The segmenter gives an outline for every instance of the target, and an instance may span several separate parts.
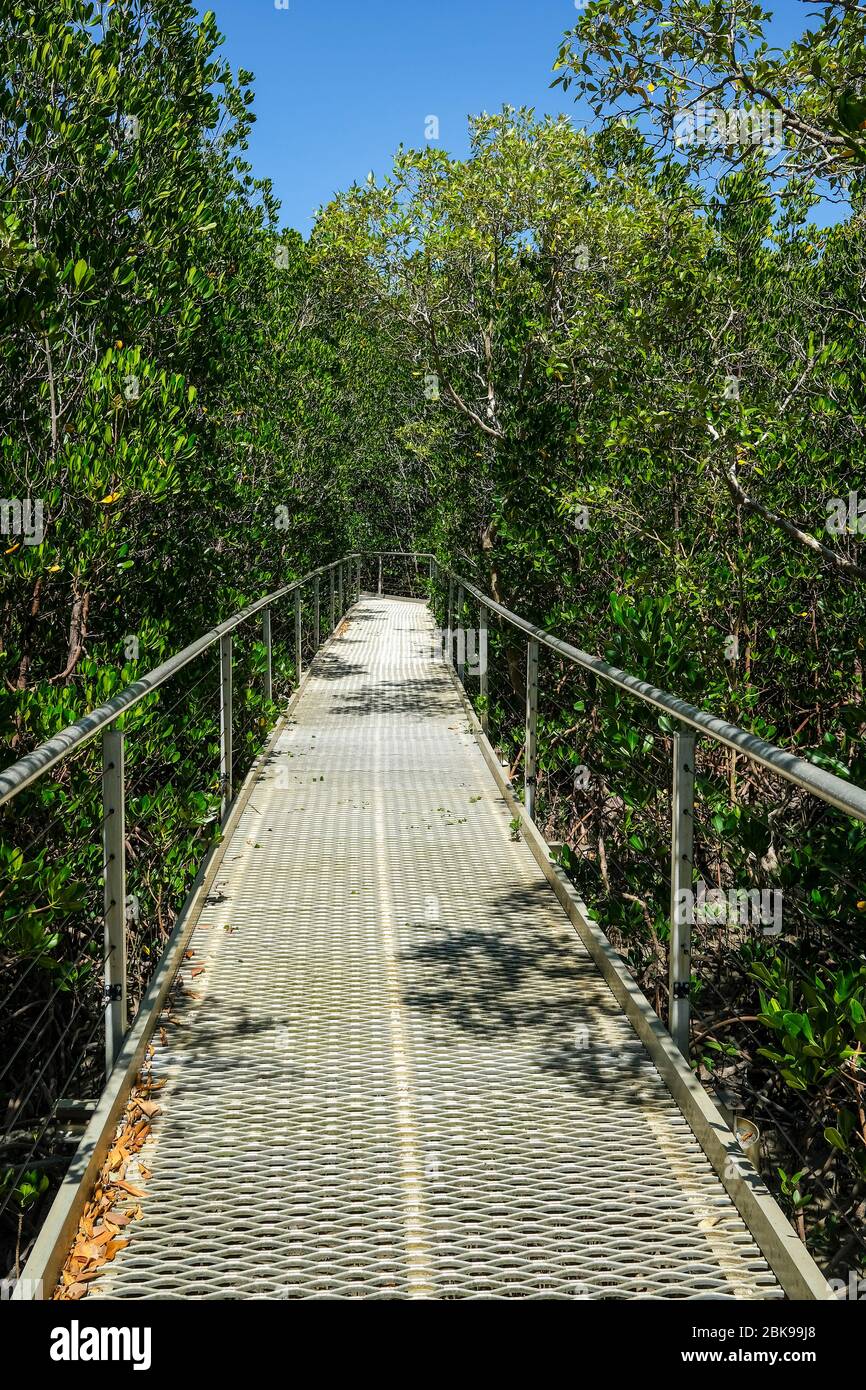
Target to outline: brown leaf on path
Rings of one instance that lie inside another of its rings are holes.
[[[102,1251],[99,1244],[93,1241],[85,1241],[77,1243],[73,1251],[73,1259],[89,1261],[101,1259]]]
[[[165,1080],[154,1083],[146,1064],[129,1093],[124,1114],[117,1125],[114,1138],[84,1208],[57,1284],[51,1294],[52,1299],[78,1299],[86,1295],[88,1283],[98,1277],[104,1265],[130,1242],[119,1234],[130,1221],[144,1217],[141,1205],[137,1202],[132,1210],[115,1208],[115,1203],[123,1200],[124,1194],[135,1199],[149,1196],[143,1188],[127,1180],[125,1175],[131,1156],[140,1152],[150,1133],[150,1118],[159,1108],[147,1098],[148,1093],[165,1085]],[[135,1176],[141,1171],[150,1176],[149,1169],[138,1169]]]
[[[137,1198],[146,1197],[149,1195],[145,1190],[125,1180],[119,1180],[113,1186],[126,1192],[130,1195]]]
[[[123,1239],[114,1240],[109,1243],[105,1250],[105,1259],[109,1261],[113,1260],[118,1251],[127,1247],[131,1243],[127,1237]]]

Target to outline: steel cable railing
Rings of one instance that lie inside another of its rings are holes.
[[[866,1088],[858,1063],[866,1045],[866,961],[861,916],[866,910],[866,790],[839,774],[770,743],[575,646],[505,608],[471,580],[437,563],[430,596],[446,657],[461,680],[519,800],[597,920],[746,1145],[827,1270],[866,1269]]]
[[[856,874],[827,868],[830,889],[817,886],[824,864],[804,858],[801,829],[823,846],[848,838],[854,863],[865,862],[866,790],[595,657],[513,613],[427,552],[376,552],[346,556],[251,604],[0,774],[0,807],[36,790],[51,774],[61,780],[62,811],[50,824],[66,824],[72,807],[78,828],[93,834],[84,902],[56,915],[57,928],[86,946],[82,1032],[56,984],[23,1025],[27,1038],[47,1013],[54,1053],[65,1038],[86,1034],[95,1008],[106,1015],[106,1065],[109,1070],[129,1025],[130,1004],[140,998],[174,912],[277,713],[319,647],[361,591],[429,599],[438,624],[440,649],[459,676],[530,817],[639,979],[684,1055],[692,1054],[705,1079],[719,1080],[736,1113],[750,1111],[773,1126],[790,1098],[760,1076],[753,1059],[772,1042],[755,994],[808,984],[817,967],[837,970],[862,956],[846,907],[858,891]],[[201,820],[184,864],[174,864],[162,830],[175,774],[156,757],[137,762],[135,732],[163,720],[182,747],[181,771],[191,779],[212,751],[212,776],[194,790]],[[725,896],[786,890],[786,918],[782,932],[769,938],[748,918],[702,914],[695,895],[699,881]],[[839,1180],[825,1165],[816,1179],[828,1241],[836,1229],[851,1240],[866,1186],[849,1151],[838,1162],[852,1165],[846,1201],[837,1201]],[[169,916],[144,930],[128,913],[131,896],[164,903]],[[1,924],[19,931],[44,904],[6,901]],[[823,1133],[826,1114],[810,1093],[796,1101],[805,1122]],[[196,669],[195,680],[165,706],[160,692],[187,667]],[[57,857],[44,859],[47,825],[37,827],[41,865],[59,869]],[[5,978],[0,967],[0,992],[8,1001],[22,981]],[[797,1162],[810,1160],[794,1134],[786,1147]],[[87,782],[101,792],[101,810],[87,803]],[[41,1072],[27,1077],[28,1095],[43,1088]],[[102,736],[101,768],[87,745]],[[45,1107],[38,1116],[21,1116],[44,1133]],[[658,867],[670,847],[669,872],[662,884]],[[830,826],[827,805],[850,819]],[[100,839],[104,873],[101,881],[94,851]],[[198,664],[217,647],[219,666]],[[103,1071],[90,1059],[91,1089]],[[64,770],[85,757],[76,778]],[[798,821],[793,831],[782,830],[786,815]],[[103,972],[103,997],[92,985]]]
[[[76,1078],[77,1103],[100,1094],[204,856],[217,839],[238,789],[291,690],[358,592],[359,560],[354,554],[315,570],[250,604],[0,773],[0,835],[9,872],[0,892],[0,1216],[11,1206],[23,1212],[41,1190],[42,1169],[62,1163],[53,1148],[64,1146],[55,1116],[69,1078]]]

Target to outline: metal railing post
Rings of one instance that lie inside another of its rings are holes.
[[[344,611],[343,568],[342,560],[338,566],[338,605],[339,621],[343,618]]]
[[[314,580],[314,651],[318,651],[320,643],[320,579],[317,575]]]
[[[226,814],[233,795],[233,751],[232,728],[233,717],[232,662],[232,634],[225,634],[220,637],[220,775],[221,801],[221,821],[225,820]]]
[[[466,643],[466,632],[463,623],[464,597],[464,590],[462,585],[458,585],[457,598],[456,621],[457,669],[460,682],[465,685]]]
[[[537,767],[537,715],[538,693],[539,651],[538,641],[532,639],[527,645],[526,716],[524,759],[524,803],[527,815],[530,819],[535,820],[535,810]]]
[[[302,675],[302,625],[301,592],[299,587],[295,592],[295,655],[296,681],[299,685]]]
[[[479,633],[478,648],[479,670],[479,694],[482,700],[481,717],[482,729],[486,736],[489,731],[489,713],[488,708],[489,692],[487,662],[488,652],[488,608],[482,603],[479,608]]]
[[[102,775],[104,876],[104,944],[105,1052],[106,1076],[110,1073],[123,1042],[127,1028],[127,986],[124,739],[124,734],[113,725],[104,730],[102,737],[103,765]]]
[[[330,631],[333,632],[335,627],[335,579],[333,565],[329,570],[330,594]]]
[[[452,622],[453,596],[454,585],[453,578],[449,575],[447,610],[446,643],[446,659],[448,663],[453,665],[454,658]]]
[[[272,637],[271,614],[270,608],[265,608],[262,613],[262,635],[265,648],[264,696],[267,701],[272,701]]]
[[[691,897],[693,886],[694,781],[696,735],[691,732],[675,732],[673,739],[670,943],[669,948],[669,998],[668,1027],[675,1044],[686,1058],[689,1054],[689,1041],[691,954]]]
[[[383,589],[383,581],[382,570],[383,566],[381,553],[378,557],[378,596],[382,597]]]

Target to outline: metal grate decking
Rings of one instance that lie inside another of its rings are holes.
[[[175,1000],[163,1039],[157,1030],[152,1073],[167,1080],[142,1162],[150,1170],[132,1240],[92,1287],[91,1297],[354,1297],[775,1298],[782,1292],[650,1060],[585,951],[523,842],[510,839],[509,813],[475,743],[447,669],[433,658],[430,613],[418,602],[366,598],[319,656],[289,725],[262,769],[223,861],[184,970],[190,994]]]

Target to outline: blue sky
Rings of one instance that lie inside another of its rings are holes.
[[[273,0],[210,0],[199,9],[212,8],[226,40],[224,52],[233,67],[253,70],[257,121],[248,154],[257,176],[271,178],[282,204],[284,221],[308,235],[316,207],[372,170],[379,176],[387,171],[397,145],[423,146],[427,116],[438,116],[441,146],[457,156],[467,152],[466,119],[471,112],[499,110],[504,103],[534,105],[538,111],[567,112],[581,124],[588,119],[569,95],[549,87],[559,40],[576,19],[574,0],[288,0],[289,9],[277,9]],[[783,0],[775,8],[774,40],[781,43],[803,30],[810,9],[795,0]]]

